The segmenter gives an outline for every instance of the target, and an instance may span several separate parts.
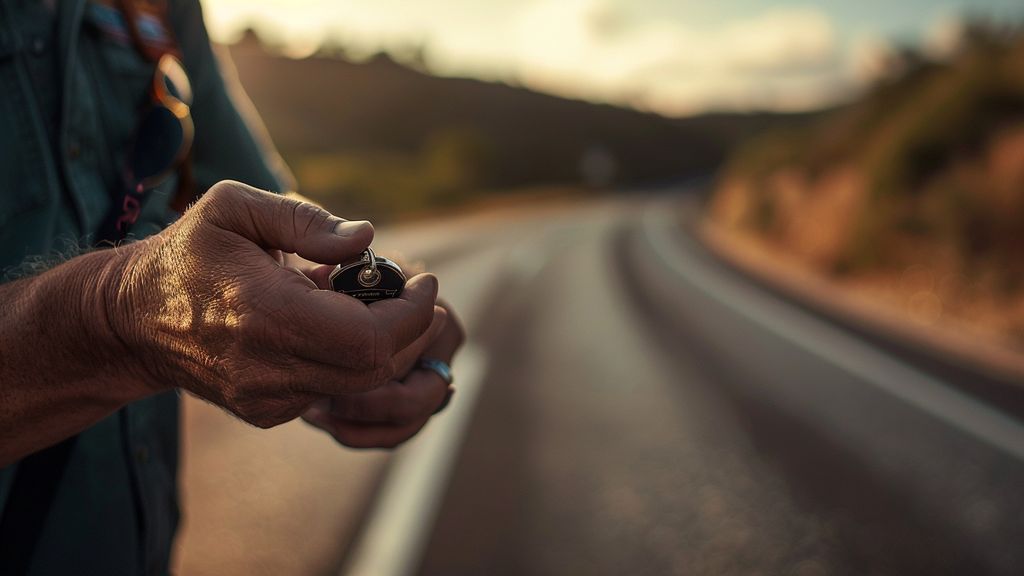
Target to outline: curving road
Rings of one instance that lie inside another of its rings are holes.
[[[1022,422],[960,392],[960,384],[920,370],[885,351],[754,287],[713,259],[680,230],[680,215],[694,207],[678,198],[635,197],[576,208],[547,219],[515,223],[512,238],[495,229],[474,244],[497,247],[508,263],[499,269],[472,326],[489,367],[435,517],[424,538],[421,556],[405,570],[432,574],[1021,574],[1024,568],[1024,431]],[[478,266],[442,274],[444,283],[481,283]]]
[[[340,453],[327,443],[296,444],[304,430],[289,428],[293,476],[265,468],[290,504],[273,508],[293,520],[284,531],[258,524],[264,541],[309,547],[293,507],[331,519],[336,546],[305,567],[280,564],[281,553],[266,554],[245,573],[319,573],[334,561],[348,575],[781,574],[1024,574],[1024,421],[961,391],[970,388],[970,372],[926,370],[904,357],[772,295],[719,263],[685,234],[681,217],[696,210],[693,196],[679,195],[638,195],[514,210],[380,231],[376,245],[385,253],[401,246],[408,259],[424,259],[440,277],[443,291],[465,314],[472,342],[456,363],[458,393],[448,411],[393,457]],[[191,506],[223,502],[213,490],[195,495]],[[186,537],[186,568],[203,564]],[[201,467],[192,467],[197,482],[217,477]]]

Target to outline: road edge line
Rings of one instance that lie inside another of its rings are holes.
[[[694,260],[690,260],[667,239],[664,230],[672,221],[672,210],[659,209],[655,206],[646,210],[642,219],[645,237],[659,258],[676,274],[720,304],[824,361],[873,385],[877,388],[1011,455],[1024,462],[1024,426],[1002,412],[938,381],[882,351],[858,340],[844,331],[761,290],[751,289],[748,295],[771,305],[762,311],[737,294],[743,288],[720,281]],[[828,344],[840,341],[853,352],[854,360],[836,353]],[[783,314],[780,308],[796,322],[776,322],[770,316]],[[806,331],[815,333],[817,338],[808,338],[795,324],[801,325]],[[885,374],[896,375],[895,384],[884,378]]]
[[[387,471],[368,522],[352,549],[349,560],[339,573],[343,576],[406,576],[413,573],[421,559],[441,505],[447,485],[484,383],[488,358],[482,347],[469,341],[462,349],[453,364],[453,370],[458,376],[458,395],[443,417],[434,419],[423,432],[398,451]]]

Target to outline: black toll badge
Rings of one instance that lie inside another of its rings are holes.
[[[329,276],[329,281],[333,290],[356,298],[368,304],[374,302],[385,299],[398,297],[404,288],[406,282],[406,278],[400,267],[392,261],[384,257],[376,256],[372,249],[367,248],[359,261],[343,266],[339,265]]]

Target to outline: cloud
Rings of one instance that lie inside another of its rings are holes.
[[[536,89],[592,100],[641,105],[672,115],[709,108],[798,107],[798,103],[817,102],[832,89],[841,53],[836,26],[822,10],[812,7],[780,7],[752,13],[738,20],[725,20],[701,26],[682,20],[659,18],[629,0],[507,0],[483,3],[466,0],[438,0],[410,3],[403,0],[265,0],[261,3],[242,0],[205,1],[213,24],[246,18],[272,23],[282,41],[310,44],[329,34],[338,36],[356,52],[399,48],[410,41],[427,44],[428,64],[439,73],[520,82]]]
[[[738,107],[756,107],[758,94],[767,98],[767,92],[772,92],[771,102],[816,102],[821,99],[807,92],[820,92],[813,79],[829,80],[838,65],[839,44],[835,27],[822,11],[811,8],[776,9],[711,28],[699,28],[675,21],[630,22],[606,0],[544,0],[526,4],[514,24],[510,49],[517,75],[532,86],[574,96],[644,105],[672,114],[703,107],[744,102]],[[788,90],[796,94],[784,97],[777,95]]]
[[[622,61],[621,55],[628,55],[631,61],[650,66],[652,58],[662,64],[690,68],[713,68],[770,73],[816,69],[833,62],[837,52],[836,31],[830,20],[820,10],[808,8],[777,9],[715,28],[694,28],[680,22],[654,21],[628,27],[609,2],[602,0],[547,0],[528,4],[518,21],[518,52],[523,65],[576,67],[587,62],[600,67],[603,60]]]
[[[742,21],[726,27],[721,36],[720,47],[723,63],[737,69],[774,73],[792,71],[817,70],[834,62],[837,50],[836,32],[834,26],[823,12],[810,8],[791,8],[771,11],[746,21]]]

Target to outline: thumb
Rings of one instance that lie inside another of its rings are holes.
[[[337,264],[354,259],[371,244],[374,233],[373,227],[368,221],[346,221],[313,204],[262,191],[238,182],[223,181],[210,188],[194,209],[206,218],[207,222],[240,235],[266,250],[275,249],[296,254],[308,260],[323,264]]]

